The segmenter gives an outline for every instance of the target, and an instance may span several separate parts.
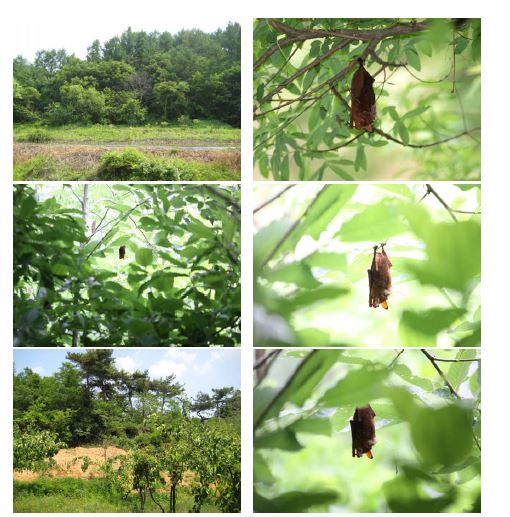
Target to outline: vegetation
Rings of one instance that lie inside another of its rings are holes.
[[[38,143],[44,142],[109,143],[116,142],[129,144],[140,143],[154,143],[163,142],[196,141],[206,146],[209,141],[229,143],[237,145],[240,137],[240,129],[234,128],[226,124],[213,121],[202,121],[194,120],[184,124],[175,123],[171,124],[150,124],[135,127],[131,126],[103,125],[98,124],[85,126],[81,125],[67,125],[55,127],[42,126],[34,123],[22,123],[14,125],[14,141]]]
[[[254,340],[257,347],[290,346],[478,347],[481,339],[480,268],[481,254],[480,187],[476,185],[353,185],[339,185],[282,187],[266,185],[255,188],[255,201],[259,206],[255,209],[254,262]],[[371,266],[375,246],[386,242],[385,249],[392,264],[392,285],[388,309],[368,307],[369,285],[367,271]]]
[[[305,512],[362,513],[383,512],[410,513],[481,512],[480,479],[481,446],[480,441],[481,416],[480,403],[480,363],[478,350],[443,351],[408,350],[308,350],[294,351],[272,350],[255,365],[254,416],[254,508],[256,512]],[[376,415],[376,443],[372,450],[374,459],[352,457],[350,420],[356,408],[369,403]]]
[[[37,186],[15,185],[14,193],[14,346],[234,346],[240,343],[240,190],[238,186],[148,185],[121,185]],[[119,252],[124,246],[125,258]]]
[[[198,30],[182,31],[177,34],[134,32],[130,28],[119,37],[114,37],[102,44],[97,39],[90,45],[85,61],[67,53],[64,49],[38,51],[32,64],[20,55],[14,61],[14,122],[42,122],[49,125],[59,126],[67,124],[116,124],[134,126],[141,125],[148,121],[164,121],[202,119],[216,119],[233,126],[240,127],[240,24],[230,23],[224,30],[220,29],[210,34]]]
[[[380,180],[397,179],[480,180],[480,69],[481,19],[371,19],[256,19],[254,26],[254,157],[257,175],[261,178],[281,180]],[[358,67],[358,58],[363,59],[365,68],[373,77],[377,112],[374,131],[350,128],[350,90],[353,73]],[[456,160],[448,159],[455,154]]]
[[[41,470],[42,463],[46,472],[51,465],[48,461],[62,445],[118,444],[128,451],[92,467],[89,456],[83,456],[82,472],[89,470],[100,479],[39,479],[15,484],[15,507],[28,511],[51,511],[64,499],[70,499],[59,509],[72,508],[71,501],[76,504],[74,511],[145,511],[212,510],[230,512],[240,512],[240,391],[230,387],[215,389],[209,394],[199,393],[194,399],[187,396],[183,386],[176,381],[174,374],[160,379],[151,379],[146,371],[127,372],[116,367],[112,350],[102,350],[67,353],[67,359],[55,374],[43,377],[28,368],[14,375],[14,470]],[[59,440],[57,447],[25,447],[26,443],[37,444],[36,437]],[[182,485],[185,472],[192,472],[188,487]]]

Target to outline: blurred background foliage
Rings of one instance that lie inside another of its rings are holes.
[[[356,350],[258,350],[254,370],[254,505],[257,512],[480,512],[480,431],[481,423],[479,350]],[[374,458],[352,458],[350,421],[356,407],[371,404],[376,414],[377,442],[373,449]]]
[[[14,342],[16,346],[234,346],[240,344],[240,188],[236,186],[150,185],[48,185],[14,186]],[[126,246],[125,259],[119,259],[120,246]]]
[[[321,19],[302,19],[258,19],[254,25],[254,158],[256,179],[295,180],[374,180],[396,179],[479,180],[480,176],[481,19]],[[375,79],[374,87],[377,108],[376,133],[349,128],[350,84],[357,57],[365,58],[365,67]],[[348,31],[361,31],[376,39],[357,39],[345,36]],[[456,137],[444,143],[437,142]]]
[[[254,190],[254,346],[353,346],[422,347],[479,346],[481,331],[480,282],[481,244],[480,187],[474,184],[354,185],[295,185],[290,187],[275,184],[256,186]],[[368,283],[367,270],[371,265],[374,244],[387,242],[385,248],[392,263],[393,286],[388,310],[370,308],[368,304]]]

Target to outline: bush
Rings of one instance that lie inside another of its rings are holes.
[[[183,114],[181,115],[179,115],[177,119],[177,123],[181,126],[189,127],[193,125],[193,122],[189,115]]]
[[[52,138],[48,131],[47,131],[43,129],[36,129],[31,132],[27,134],[25,138],[23,140],[28,142],[35,143],[45,143],[51,140]]]
[[[122,179],[155,181],[162,180],[178,180],[182,179],[182,171],[173,163],[167,159],[148,156],[141,152],[134,149],[125,149],[122,151],[114,151],[104,154],[101,158],[101,164],[98,170],[99,179],[110,180],[122,180]]]

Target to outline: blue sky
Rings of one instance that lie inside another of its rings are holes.
[[[240,349],[193,349],[171,348],[168,349],[138,349],[114,350],[113,354],[117,367],[127,371],[142,370],[148,370],[150,377],[155,378],[163,377],[174,373],[178,382],[184,384],[188,396],[194,396],[200,391],[209,392],[214,388],[230,386],[240,389]],[[27,367],[44,376],[50,375],[57,371],[64,360],[69,349],[16,349],[14,353],[14,362],[17,372]],[[72,352],[85,352],[85,349],[76,349]]]

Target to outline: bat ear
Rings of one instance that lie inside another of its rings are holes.
[[[389,306],[387,301],[386,300],[380,303],[381,307],[382,307],[386,310],[388,310]]]
[[[373,455],[371,450],[370,450],[365,453],[366,455],[369,459],[373,459],[374,456]]]

